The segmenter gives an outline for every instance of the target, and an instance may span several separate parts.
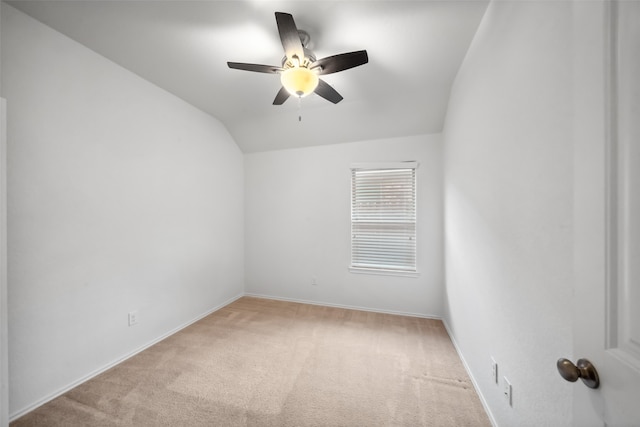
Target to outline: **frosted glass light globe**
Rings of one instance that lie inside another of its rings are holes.
[[[304,67],[295,67],[287,69],[281,73],[281,82],[283,86],[291,95],[299,97],[304,97],[314,92],[318,84],[319,79],[316,73]]]

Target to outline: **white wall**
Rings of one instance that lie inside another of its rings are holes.
[[[8,426],[9,398],[8,359],[8,314],[7,291],[7,246],[6,197],[6,100],[0,97],[0,427]]]
[[[7,259],[6,196],[6,100],[0,97],[0,427],[4,427],[8,425],[8,410],[9,394],[8,371],[8,315],[7,292]]]
[[[8,100],[8,165],[10,410],[13,417],[52,395],[243,293],[243,155],[220,122],[3,3],[2,8],[2,96]],[[127,313],[138,309],[139,324],[128,328]]]
[[[257,153],[245,154],[245,292],[273,297],[378,310],[433,316],[441,316],[443,284],[441,135],[423,135],[410,137]],[[420,274],[417,278],[356,274],[348,272],[350,258],[350,164],[358,162],[396,161],[417,159],[420,164],[417,172],[418,208],[417,264]],[[317,277],[317,286],[310,285],[313,277]]]
[[[0,116],[0,427],[5,427],[8,423],[8,396],[9,392],[8,375],[8,321],[7,288],[6,230],[6,122],[6,102],[4,98],[0,98],[1,109]],[[1,77],[2,63],[0,54],[0,83]],[[2,13],[0,7],[0,23]],[[0,47],[1,45],[1,30],[0,32]]]
[[[571,424],[571,388],[576,386],[561,380],[554,365],[559,357],[571,357],[572,345],[572,161],[571,2],[492,2],[455,81],[444,132],[446,233],[445,250],[447,284],[445,301],[446,321],[497,423],[502,426],[565,426]],[[513,386],[513,408],[509,407],[502,397],[502,388],[490,381],[490,356],[498,361],[500,377],[507,376]]]

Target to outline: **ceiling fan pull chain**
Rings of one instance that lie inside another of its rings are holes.
[[[301,101],[302,97],[298,97],[298,118],[300,123],[302,118],[301,115]]]

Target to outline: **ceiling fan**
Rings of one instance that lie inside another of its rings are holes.
[[[317,76],[338,72],[368,63],[368,56],[366,50],[357,51],[330,56],[320,59],[316,59],[315,54],[307,48],[310,38],[306,31],[298,30],[291,14],[279,12],[275,12],[276,21],[281,41],[286,55],[282,60],[282,66],[276,66],[231,62],[227,62],[229,68],[257,72],[275,74],[280,74],[282,87],[273,101],[273,105],[281,105],[292,95],[301,98],[312,93],[316,94],[335,104],[344,99],[337,91]]]

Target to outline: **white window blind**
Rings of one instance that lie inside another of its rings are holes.
[[[352,237],[351,268],[392,272],[416,272],[416,163],[410,163],[411,167],[377,168],[352,168],[352,198],[351,221]]]

